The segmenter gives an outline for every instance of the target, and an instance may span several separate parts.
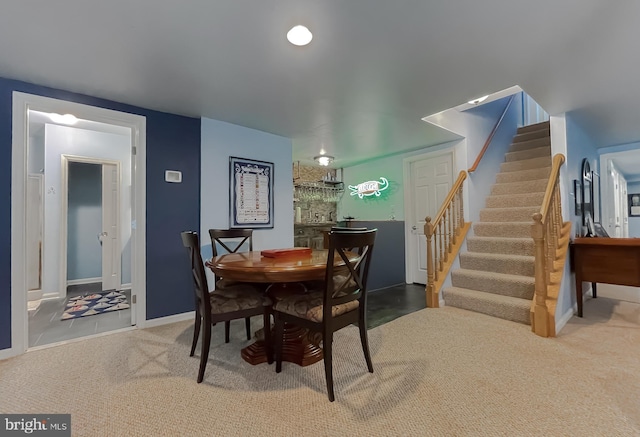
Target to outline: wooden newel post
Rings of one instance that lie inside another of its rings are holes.
[[[427,274],[426,297],[427,308],[439,308],[439,300],[437,295],[435,292],[434,262],[433,255],[432,243],[434,231],[434,227],[431,221],[431,217],[427,216],[425,220],[424,233],[426,237],[427,251]]]
[[[535,298],[534,313],[531,320],[533,332],[540,336],[549,337],[549,314],[546,306],[547,290],[547,281],[545,244],[544,240],[545,236],[545,230],[542,221],[542,216],[539,212],[533,215],[534,224],[532,226],[532,237],[534,241],[535,259]]]

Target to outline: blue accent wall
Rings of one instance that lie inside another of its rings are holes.
[[[0,350],[11,347],[11,177],[12,146],[11,141],[12,117],[12,93],[16,91],[80,103],[145,116],[147,129],[146,194],[146,248],[147,320],[185,312],[193,310],[192,280],[186,262],[185,250],[182,246],[179,234],[184,229],[200,229],[200,146],[201,124],[200,119],[159,112],[107,100],[12,80],[0,78]],[[184,176],[181,184],[164,183],[165,169],[180,170]]]
[[[405,283],[405,256],[404,221],[361,221],[355,220],[351,222],[351,227],[365,227],[369,229],[378,229],[376,235],[367,284],[368,291],[371,291]],[[345,226],[344,221],[339,224]]]

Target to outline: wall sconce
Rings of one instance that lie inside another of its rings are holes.
[[[333,161],[335,157],[328,155],[318,155],[320,156],[315,156],[313,159],[318,162],[318,164],[322,166],[326,166],[330,165]]]

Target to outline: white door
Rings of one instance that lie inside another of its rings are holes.
[[[425,219],[428,215],[434,219],[453,184],[453,152],[443,154],[411,162],[409,183],[411,210],[411,215],[408,223],[412,229],[408,262],[411,280],[415,283],[426,284],[427,279],[426,262],[426,239],[424,232]]]
[[[620,212],[622,217],[622,238],[629,238],[628,220],[629,216],[628,202],[627,189],[627,182],[623,176],[620,182],[621,210]]]
[[[119,229],[118,223],[119,213],[119,191],[118,189],[120,181],[118,166],[114,164],[102,164],[102,232],[99,236],[102,247],[102,290],[119,289],[121,284],[120,264],[121,262],[120,258]]]
[[[26,238],[27,281],[28,301],[39,300],[42,296],[42,256],[43,214],[43,174],[29,174],[27,177],[26,192]]]

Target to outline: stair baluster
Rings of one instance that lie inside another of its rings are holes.
[[[427,307],[434,308],[439,307],[439,301],[438,292],[455,257],[454,248],[458,249],[470,225],[464,222],[463,193],[463,183],[467,176],[466,171],[461,171],[457,179],[434,220],[428,215],[425,220],[424,231],[427,243],[427,283],[426,287],[427,301]]]

